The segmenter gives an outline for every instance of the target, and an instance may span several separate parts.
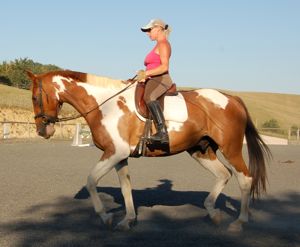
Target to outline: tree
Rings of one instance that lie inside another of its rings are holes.
[[[16,87],[25,89],[29,89],[31,81],[30,80],[26,74],[25,70],[30,70],[34,73],[38,74],[40,73],[44,73],[55,70],[59,70],[61,69],[57,66],[49,64],[50,65],[44,65],[33,61],[33,60],[26,58],[21,58],[19,59],[15,59],[14,61],[8,62],[4,61],[0,66],[0,83]]]
[[[262,127],[265,128],[280,128],[280,126],[277,120],[275,119],[271,119],[263,123]]]

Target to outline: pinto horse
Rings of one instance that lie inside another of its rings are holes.
[[[166,96],[164,102],[164,112],[170,140],[168,153],[157,150],[148,150],[145,156],[152,157],[172,155],[185,151],[193,158],[216,176],[216,182],[212,190],[204,201],[204,205],[212,221],[216,223],[220,222],[220,211],[214,207],[217,198],[233,173],[236,177],[241,191],[241,206],[240,213],[237,219],[229,225],[229,231],[241,231],[243,223],[248,221],[249,202],[251,197],[259,196],[261,192],[266,191],[266,171],[265,164],[270,155],[270,151],[259,135],[242,100],[238,97],[225,94],[213,89],[199,89],[186,91],[178,91],[177,96]],[[114,168],[118,175],[126,209],[126,216],[116,225],[117,229],[129,229],[136,220],[136,215],[132,195],[132,191],[128,168],[128,157],[133,156],[144,130],[145,119],[139,115],[136,109],[134,98],[137,82],[126,85],[120,80],[114,80],[85,73],[63,70],[36,75],[27,70],[28,75],[32,81],[32,96],[37,134],[45,138],[50,138],[54,133],[54,123],[64,120],[58,118],[59,111],[63,103],[71,104],[85,119],[90,128],[94,144],[103,151],[100,161],[94,167],[89,174],[86,187],[90,194],[95,211],[100,217],[104,224],[111,225],[113,214],[106,212],[103,204],[97,193],[96,187],[100,179]],[[249,158],[249,166],[246,165],[242,155],[243,140],[245,135],[247,143]]]

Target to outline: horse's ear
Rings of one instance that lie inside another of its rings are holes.
[[[31,89],[33,85],[34,87],[36,83],[36,78],[38,77],[29,70],[25,70],[25,71],[30,79],[32,80],[32,82]]]
[[[33,81],[36,79],[36,75],[31,72],[30,70],[25,70],[25,71],[30,79]]]

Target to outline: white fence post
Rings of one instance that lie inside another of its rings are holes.
[[[75,128],[75,132],[74,134],[72,146],[78,146],[82,144],[81,129],[81,124],[79,123],[77,123]]]
[[[8,139],[10,134],[10,124],[8,123],[4,123],[3,126],[3,139]]]

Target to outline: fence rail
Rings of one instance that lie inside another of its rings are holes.
[[[0,139],[23,138],[32,138],[37,137],[36,131],[36,127],[34,122],[9,121],[2,121],[0,124]],[[78,138],[78,132],[81,136],[81,138],[86,139],[90,138],[90,131],[88,125],[86,124],[73,123],[57,123],[55,127],[56,131],[53,138],[64,139],[71,139],[75,137],[75,134]],[[259,128],[258,130],[260,134],[286,139],[289,143],[294,144],[300,144],[300,129],[288,128],[289,129],[277,128]],[[78,128],[78,124],[81,126]]]
[[[0,122],[0,139],[24,138],[33,138],[37,137],[36,131],[36,127],[34,122],[7,121],[4,121]],[[55,127],[56,130],[54,135],[53,138],[64,139],[71,139],[74,137],[76,130],[76,123],[57,123]],[[89,138],[89,129],[87,125],[85,124],[80,124],[81,126],[80,130],[81,130],[80,134],[82,134],[84,138]]]

